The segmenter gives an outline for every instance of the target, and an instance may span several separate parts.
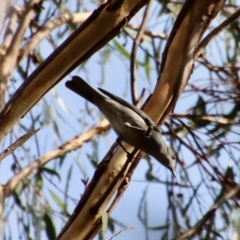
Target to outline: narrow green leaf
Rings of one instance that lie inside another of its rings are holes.
[[[65,154],[59,157],[59,167],[61,167],[64,162],[65,158],[66,160],[66,155],[68,154]]]
[[[145,54],[145,60],[144,58],[145,62],[144,60],[144,66],[146,77],[148,80],[149,82],[150,80],[150,68],[151,70],[150,63],[150,59],[148,54]]]
[[[55,170],[44,167],[43,169],[42,167],[42,172],[49,173],[47,174],[53,175],[57,177],[58,177],[59,180],[61,180],[61,176],[58,174],[59,173],[55,171]]]
[[[129,60],[130,59],[130,55],[128,51],[126,51],[126,49],[114,39],[113,38],[113,43],[116,49],[125,57]]]
[[[55,227],[51,218],[46,212],[44,215],[43,221],[44,220],[46,227],[46,234],[49,240],[57,239],[56,238],[56,232]]]
[[[72,174],[72,167],[73,169],[72,165],[71,165],[68,171],[66,183],[65,190],[65,194],[69,193],[68,192],[69,187]]]
[[[61,210],[61,211],[65,213],[66,211],[66,206],[62,201],[53,191],[49,190],[50,193],[52,197],[55,202],[59,207]]]
[[[200,96],[199,96],[196,104],[193,111],[193,115],[205,115],[206,113],[206,105],[204,99]]]
[[[38,189],[41,190],[43,185],[43,179],[41,174],[40,173],[38,174],[37,175],[35,179],[35,184]]]
[[[56,134],[61,141],[61,131],[59,131],[59,126],[56,121],[53,121],[53,129]]]
[[[20,198],[19,197],[15,191],[13,191],[12,195],[14,199],[15,204],[21,209],[24,211],[26,211],[26,207],[24,206],[23,205]]]

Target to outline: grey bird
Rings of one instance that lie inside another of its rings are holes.
[[[118,137],[117,141],[119,144],[127,152],[121,143],[121,139],[132,146],[137,148],[155,158],[160,163],[171,171],[176,176],[174,171],[176,162],[176,158],[173,152],[165,143],[162,138],[159,128],[153,121],[153,120],[142,111],[133,105],[120,98],[115,95],[100,88],[98,88],[103,94],[97,91],[88,84],[81,78],[77,76],[73,76],[71,81],[66,81],[66,87],[79,95],[99,108],[111,125]]]

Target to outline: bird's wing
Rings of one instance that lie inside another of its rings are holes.
[[[153,121],[150,117],[141,110],[131,104],[130,104],[121,98],[103,89],[99,88],[98,88],[101,92],[108,96],[108,97],[129,108],[136,113],[141,117],[143,118],[147,125],[148,127],[153,126],[153,129],[158,132],[160,132],[159,128],[158,127]]]

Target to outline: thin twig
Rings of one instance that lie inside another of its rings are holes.
[[[36,0],[31,0],[26,4],[26,8],[21,17],[21,19],[13,37],[11,36],[12,38],[8,48],[7,48],[0,65],[0,81],[1,85],[0,92],[0,109],[1,111],[4,106],[4,98],[7,87],[7,83],[10,76],[14,68],[16,63],[19,50],[21,44],[25,33],[31,21],[32,16],[34,11],[33,12],[33,8],[35,1]]]
[[[240,184],[237,185],[237,186],[224,196],[212,206],[208,212],[204,215],[202,219],[195,224],[195,226],[188,230],[186,232],[179,236],[175,238],[175,240],[179,240],[192,239],[192,237],[198,233],[207,222],[209,220],[213,217],[217,209],[221,207],[225,202],[232,198],[238,193],[240,192]]]
[[[207,35],[200,43],[197,49],[196,50],[195,55],[195,59],[196,59],[202,54],[204,50],[211,40],[215,38],[218,34],[228,27],[230,23],[234,22],[240,15],[240,8],[235,12],[218,26],[219,27],[214,28],[214,30]]]
[[[130,67],[130,76],[131,90],[131,94],[133,106],[137,104],[137,85],[136,83],[137,79],[137,75],[136,70],[137,72],[136,66],[137,50],[140,43],[146,27],[147,22],[151,7],[153,1],[151,0],[150,0],[146,8],[144,13],[142,22],[139,29],[138,33],[133,43],[131,54]]]
[[[90,141],[92,137],[93,137],[97,134],[101,134],[102,132],[107,130],[110,126],[108,122],[104,119],[104,120],[100,122],[97,126],[93,127],[83,134],[79,135],[72,139],[66,142],[65,143],[54,150],[47,153],[42,156],[29,164],[9,180],[4,187],[4,196],[5,198],[9,196],[12,192],[12,191],[20,181],[31,173],[33,172],[33,170],[37,169],[52,160],[62,156],[68,152],[72,151],[77,149],[83,145],[83,143]]]
[[[140,106],[144,97],[146,89],[144,88],[143,88],[141,93],[137,100],[137,104],[135,106],[139,108],[140,108]]]
[[[149,37],[154,38],[159,38],[163,40],[166,40],[167,39],[167,35],[166,33],[162,33],[151,31],[144,29],[144,33],[143,34]],[[131,25],[133,24],[129,24],[128,23],[127,28],[133,29],[131,30],[139,31],[139,26]]]
[[[182,113],[183,114],[172,114],[168,117],[171,118],[187,118],[192,119],[205,120],[210,122],[214,122],[214,123],[227,125],[230,124],[240,124],[240,122],[229,118],[222,117],[218,117],[211,115],[194,115]]]
[[[65,12],[56,18],[47,22],[44,26],[39,29],[24,46],[20,49],[18,58],[17,63],[18,63],[25,57],[33,50],[37,47],[39,43],[43,40],[55,29],[67,23],[81,23],[86,20],[86,18],[90,16],[91,12],[77,13],[70,13],[69,11],[65,11]]]
[[[39,131],[39,129],[35,130],[33,130],[35,129],[31,130],[27,133],[22,136],[18,139],[12,144],[7,148],[0,154],[0,162],[11,153],[17,148],[23,144],[37,132]]]

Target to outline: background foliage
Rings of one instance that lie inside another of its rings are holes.
[[[238,184],[240,175],[239,154],[240,89],[239,76],[239,19],[231,24],[209,44],[202,55],[197,60],[190,80],[173,113],[165,123],[162,129],[164,138],[177,154],[178,160],[176,171],[178,179],[173,179],[171,175],[149,156],[145,156],[134,176],[123,203],[119,205],[109,223],[108,236],[115,236],[118,232],[123,237],[144,235],[145,239],[170,239],[195,225],[215,203]],[[72,212],[82,193],[88,180],[116,137],[112,132],[107,130],[96,136],[76,151],[57,157],[44,166],[32,172],[28,177],[20,180],[12,195],[5,201],[3,239],[54,239]],[[95,87],[100,86],[130,101],[130,85],[131,61],[137,61],[137,88],[139,95],[145,87],[144,99],[151,93],[155,85],[166,40],[176,17],[182,6],[182,1],[159,1],[153,1],[150,15],[144,36],[138,47],[137,59],[132,59],[134,41],[143,15],[141,10],[122,33],[72,73],[80,75]],[[41,129],[38,133],[1,162],[1,184],[7,183],[31,162],[56,149],[74,136],[83,134],[103,118],[96,108],[74,95],[65,88],[64,80],[50,91],[14,128],[1,144],[1,152],[18,138],[32,129]],[[53,1],[41,1],[35,5],[35,13],[24,35],[19,52],[19,61],[12,73],[6,92],[5,103],[20,85],[39,64],[71,33],[75,30],[82,21],[80,17],[94,10],[100,3],[96,1]],[[238,239],[240,234],[239,209],[239,196],[227,200],[217,211],[208,218],[205,225],[198,233],[198,239]],[[10,29],[15,30],[21,23],[21,15],[25,6],[25,2],[19,1],[12,3],[5,1],[5,18],[1,27],[1,55],[5,52],[9,45]],[[240,2],[229,0],[215,20],[210,25],[208,33],[239,8]],[[119,212],[128,212],[137,216],[128,218]],[[34,47],[25,57],[23,49],[29,49],[32,43]],[[69,12],[73,14],[71,19],[62,17]],[[141,227],[132,230],[131,226]]]

